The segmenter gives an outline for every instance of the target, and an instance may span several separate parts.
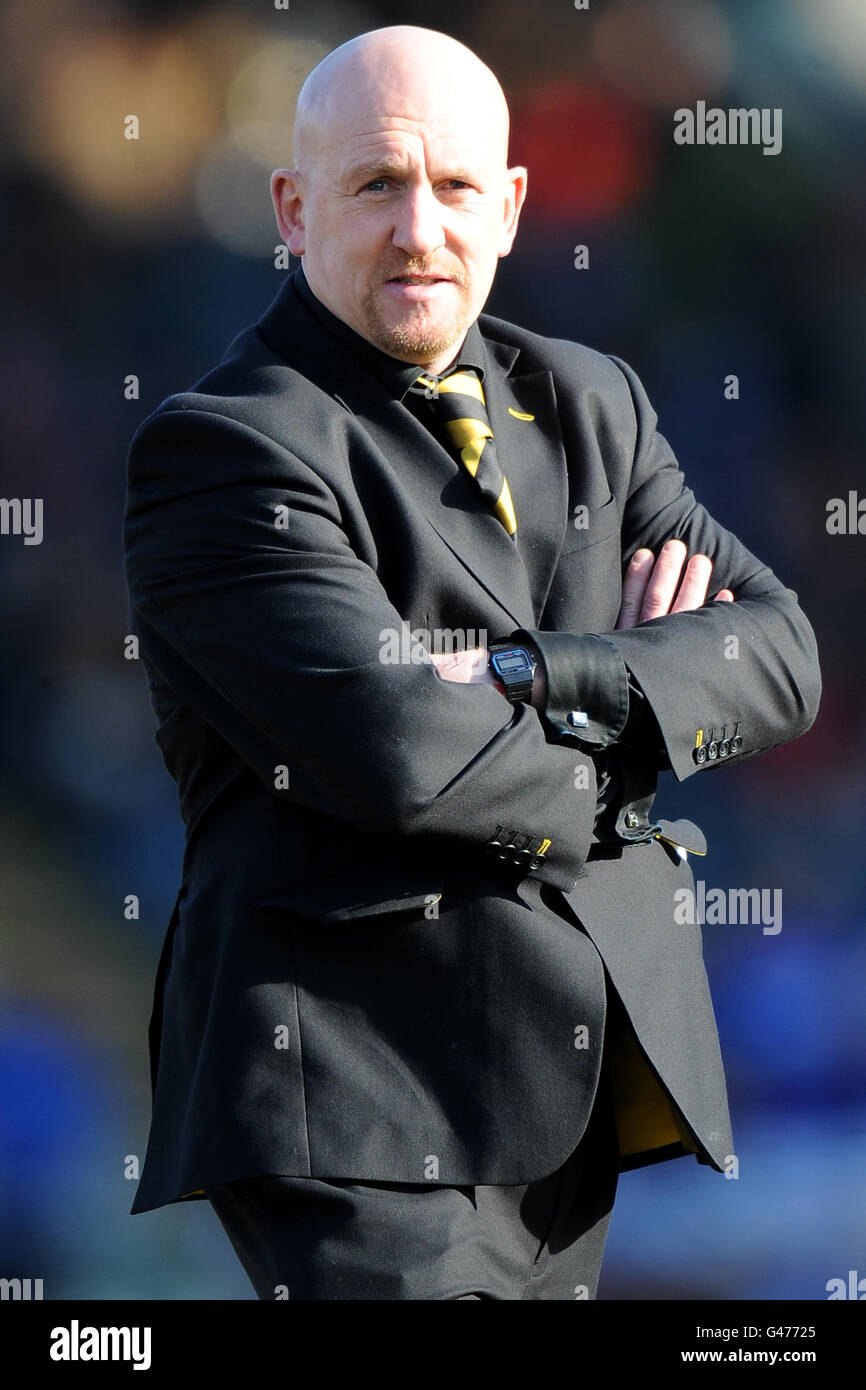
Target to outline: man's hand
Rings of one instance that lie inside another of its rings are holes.
[[[617,629],[631,628],[642,622],[667,614],[697,609],[705,602],[713,565],[707,555],[697,554],[690,558],[680,584],[680,578],[687,551],[684,542],[673,538],[663,546],[656,561],[651,550],[643,548],[635,552],[624,579],[620,613],[616,625]],[[443,679],[461,683],[486,683],[502,688],[488,665],[487,648],[476,648],[451,654],[431,653],[431,658]],[[734,595],[729,589],[722,589],[713,601],[734,601]],[[531,703],[543,707],[547,692],[538,688]]]
[[[625,629],[666,614],[698,609],[705,602],[713,565],[708,556],[699,553],[690,558],[681,582],[680,577],[687,550],[684,541],[673,539],[664,544],[656,561],[651,550],[643,548],[636,551],[625,574],[620,612],[615,629]],[[735,601],[732,591],[725,589],[719,591],[714,601]]]
[[[440,676],[444,679],[459,683],[482,683],[500,685],[489,666],[488,648],[475,648],[453,653],[429,653],[431,659],[437,667]]]

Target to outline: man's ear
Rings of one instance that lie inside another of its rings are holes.
[[[292,254],[300,257],[305,252],[304,238],[303,197],[302,179],[298,171],[279,169],[272,172],[270,184],[272,200],[280,236]]]
[[[527,193],[528,171],[524,166],[514,166],[506,171],[506,191],[503,228],[498,254],[500,258],[510,253],[516,233],[519,217]]]

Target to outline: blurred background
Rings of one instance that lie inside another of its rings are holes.
[[[568,0],[438,0],[434,24],[470,45],[499,75],[512,107],[512,160],[529,166],[529,194],[514,252],[501,265],[488,310],[544,334],[567,337],[622,357],[638,371],[696,497],[797,592],[818,636],[825,690],[819,720],[806,736],[735,770],[660,785],[657,814],[691,816],[705,829],[711,853],[693,865],[708,886],[782,889],[783,930],[770,936],[757,924],[704,926],[705,951],[727,1068],[740,1177],[732,1181],[685,1159],[622,1175],[599,1293],[601,1299],[825,1299],[828,1279],[866,1272],[866,1051],[864,1037],[864,539],[826,533],[827,500],[866,490],[863,462],[866,363],[864,246],[866,10],[858,1],[596,0],[580,11]],[[189,387],[269,304],[282,280],[267,177],[290,160],[293,107],[302,79],[328,50],[359,32],[396,22],[431,23],[429,6],[296,0],[284,10],[260,0],[8,0],[0,5],[4,77],[0,116],[3,497],[44,498],[43,543],[0,535],[0,931],[0,1276],[43,1277],[46,1299],[253,1299],[253,1292],[207,1202],[188,1202],[130,1218],[129,1156],[143,1158],[150,1110],[146,1031],[157,958],[180,879],[182,828],[173,784],[160,760],[143,670],[122,653],[128,613],[120,547],[127,447],[137,425],[167,394]],[[706,106],[783,108],[783,148],[675,145],[674,110]],[[139,116],[140,139],[123,138],[127,115]],[[725,400],[724,378],[739,376],[739,400]],[[126,895],[140,895],[139,919],[124,916]],[[589,247],[589,269],[574,269],[575,246]],[[139,398],[124,394],[128,375],[139,377]]]

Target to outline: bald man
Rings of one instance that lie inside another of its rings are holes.
[[[271,190],[281,238],[300,261],[264,314],[191,390],[169,397],[140,426],[130,448],[125,548],[131,611],[159,725],[157,740],[178,788],[187,837],[182,882],[159,963],[149,1035],[154,1117],[133,1213],[184,1200],[209,1199],[260,1299],[594,1299],[619,1172],[688,1155],[722,1173],[733,1155],[726,1089],[697,927],[676,920],[676,901],[695,887],[688,855],[707,851],[698,826],[651,817],[660,771],[684,778],[770,749],[811,727],[821,691],[814,635],[793,594],[694,500],[633,369],[620,360],[483,314],[499,258],[510,253],[527,190],[527,170],[508,166],[508,109],[497,78],[464,46],[438,32],[402,25],[361,35],[326,56],[299,93],[292,168],[274,171]]]

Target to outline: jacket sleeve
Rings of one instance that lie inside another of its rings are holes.
[[[656,556],[667,539],[681,538],[689,554],[706,553],[713,563],[712,595],[698,610],[667,615],[607,634],[563,634],[520,630],[540,647],[553,682],[546,718],[552,738],[591,748],[646,740],[651,758],[658,760],[660,735],[665,755],[657,767],[670,767],[680,782],[697,771],[759,754],[804,734],[815,721],[820,700],[821,678],[814,632],[795,595],[731,533],[718,524],[696,500],[668,444],[656,428],[657,418],[634,371],[618,358],[611,358],[626,378],[632,403],[634,451],[621,525],[624,568],[638,548],[649,547]],[[566,711],[571,707],[590,711],[589,727],[570,727]],[[734,603],[717,603],[711,597],[725,587],[734,593]],[[624,680],[629,679],[630,699],[623,701]]]
[[[387,639],[406,627],[372,568],[361,560],[347,539],[336,494],[315,470],[273,440],[229,416],[186,406],[174,396],[142,424],[130,447],[124,544],[131,613],[143,650],[174,691],[231,746],[271,792],[376,834],[431,838],[469,849],[489,849],[568,892],[581,872],[592,839],[596,782],[591,758],[549,743],[531,707],[512,707],[493,686],[446,682],[422,648],[407,661],[388,661]]]

